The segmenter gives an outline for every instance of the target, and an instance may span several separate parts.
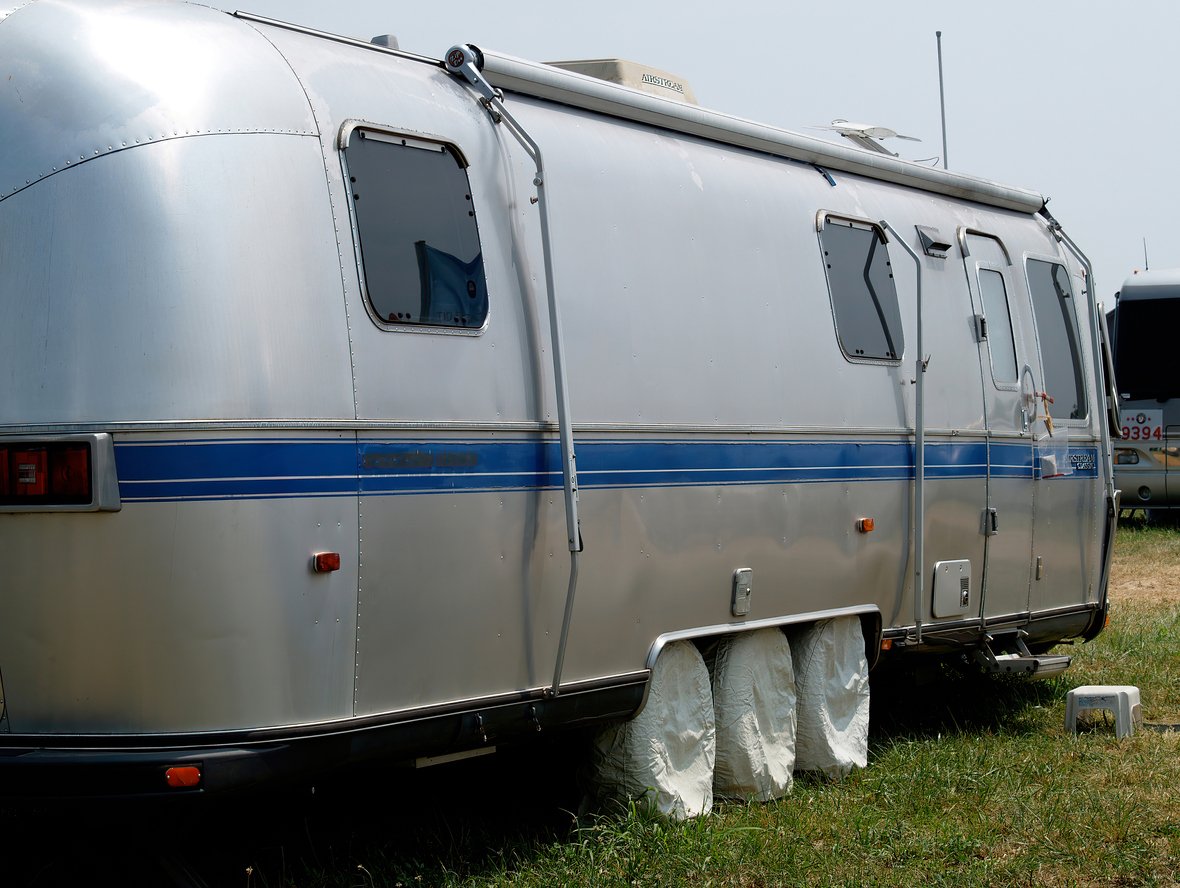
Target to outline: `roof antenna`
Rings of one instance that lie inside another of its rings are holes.
[[[942,141],[943,145],[942,162],[943,168],[947,170],[947,156],[948,158],[944,85],[942,51],[942,33],[939,29],[936,33],[938,65],[941,122],[942,126]]]
[[[1143,238],[1144,258],[1144,269],[1145,271],[1149,270],[1147,244],[1146,237]]]

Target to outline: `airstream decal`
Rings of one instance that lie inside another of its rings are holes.
[[[1081,474],[1096,478],[1097,472],[1097,454],[1095,450],[1091,448],[1079,450],[1071,450],[1069,454],[1069,459],[1075,474]]]

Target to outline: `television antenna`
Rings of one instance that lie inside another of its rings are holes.
[[[918,142],[922,139],[901,134],[890,128],[873,124],[859,123],[837,118],[832,121],[830,125],[808,127],[814,129],[821,129],[836,132],[863,148],[876,152],[896,157],[896,153],[891,151],[880,143],[885,139],[894,138]]]

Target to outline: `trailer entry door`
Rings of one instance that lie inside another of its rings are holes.
[[[1028,611],[1032,558],[1033,503],[1032,440],[1029,431],[1029,394],[1040,384],[1030,307],[1008,253],[999,238],[965,231],[961,236],[968,279],[977,318],[977,337],[984,378],[984,401],[988,459],[986,498],[981,510],[981,525],[986,538],[982,614],[988,623],[1023,620]]]

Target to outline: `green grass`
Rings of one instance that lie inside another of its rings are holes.
[[[1069,648],[1075,664],[1060,678],[1037,682],[966,675],[944,668],[916,680],[886,673],[874,678],[869,767],[838,783],[800,776],[788,798],[769,804],[719,803],[711,816],[678,825],[634,809],[575,817],[580,799],[575,763],[584,738],[567,738],[485,759],[422,772],[365,773],[320,788],[318,794],[212,808],[197,815],[168,812],[145,835],[182,840],[209,884],[249,886],[606,886],[951,885],[1180,885],[1180,732],[1142,728],[1127,740],[1116,740],[1109,719],[1099,719],[1075,735],[1063,726],[1065,692],[1081,684],[1132,684],[1140,687],[1146,722],[1180,724],[1180,604],[1171,601],[1115,599],[1110,626],[1094,642]],[[1180,567],[1180,532],[1134,524],[1121,530],[1115,551],[1120,563]],[[130,872],[125,860],[104,846],[115,871]],[[106,828],[127,836],[127,821],[109,821]]]

